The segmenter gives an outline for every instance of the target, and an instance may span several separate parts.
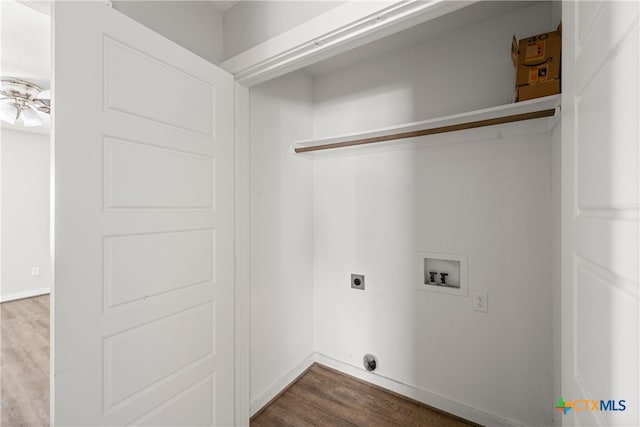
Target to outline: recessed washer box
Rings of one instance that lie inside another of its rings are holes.
[[[467,259],[466,255],[429,252],[418,252],[418,270],[419,276],[418,289],[429,291],[461,296],[468,296],[467,275]]]

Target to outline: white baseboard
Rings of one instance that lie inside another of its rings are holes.
[[[50,292],[50,288],[41,288],[39,289],[35,289],[27,291],[13,293],[5,295],[0,295],[0,302],[6,302],[16,300],[33,297],[51,293]]]
[[[251,416],[255,415],[260,410],[285,389],[306,370],[315,363],[315,353],[312,353],[287,373],[281,377],[270,387],[257,398],[251,401],[250,410]]]
[[[322,354],[315,353],[315,362],[321,364],[346,374],[423,403],[433,407],[476,423],[483,425],[501,427],[520,427],[522,424],[475,409],[450,399],[422,389],[417,388],[377,374],[366,371],[363,367],[357,367],[337,360]]]

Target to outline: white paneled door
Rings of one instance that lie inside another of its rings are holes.
[[[640,358],[638,242],[639,236],[639,79],[639,28],[640,4],[636,1],[563,1],[563,163],[562,355],[563,389],[564,408],[563,425],[640,426]]]
[[[52,419],[55,425],[145,425],[190,426],[233,425],[234,389],[233,326],[234,322],[233,79],[229,74],[99,2],[56,2],[54,8],[55,280],[53,299],[53,358]]]

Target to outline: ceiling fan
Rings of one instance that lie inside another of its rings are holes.
[[[0,120],[13,124],[21,118],[23,125],[29,127],[43,125],[43,120],[41,116],[44,114],[50,114],[50,90],[43,90],[38,86],[34,84],[20,79],[9,77],[0,77]]]

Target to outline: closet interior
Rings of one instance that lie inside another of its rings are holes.
[[[494,2],[476,3],[249,88],[251,241],[251,412],[256,412],[313,360],[474,421],[492,424],[507,422],[528,425],[552,424],[549,396],[559,395],[559,337],[557,333],[559,284],[558,275],[559,228],[560,94],[513,104],[515,73],[510,57],[511,40],[554,30],[561,20],[560,2]],[[463,293],[438,292],[425,285],[424,252],[465,257],[466,289]],[[374,354],[379,364],[373,375],[361,367],[364,354]],[[366,276],[365,291],[351,288],[351,273]],[[473,309],[476,295],[484,296],[484,311]]]

